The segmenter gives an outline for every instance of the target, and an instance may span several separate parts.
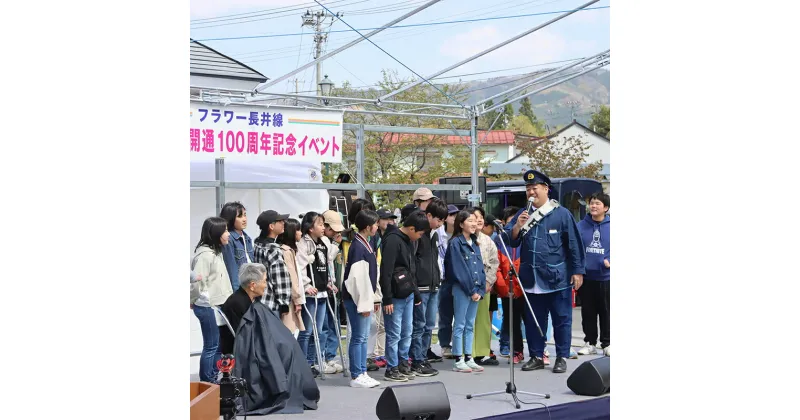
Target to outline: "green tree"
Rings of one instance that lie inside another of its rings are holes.
[[[531,103],[529,97],[524,97],[520,102],[519,114],[528,117],[533,124],[536,120],[536,117],[533,111]]]
[[[545,134],[543,126],[541,124],[537,125],[532,124],[530,119],[524,115],[518,115],[514,117],[509,125],[508,129],[512,130],[515,134],[519,134],[531,136],[542,136]]]
[[[478,128],[484,130],[488,130],[490,127],[494,130],[504,130],[509,128],[514,117],[514,113],[512,104],[507,104],[499,110],[493,110],[479,117]],[[488,109],[496,105],[490,100],[485,105],[484,109]],[[501,101],[500,103],[506,102],[507,98]]]
[[[610,140],[610,108],[602,104],[599,109],[596,113],[592,114],[589,124],[589,128],[597,133],[606,137]]]
[[[503,111],[503,115],[498,123],[497,122],[498,129],[508,129],[511,125],[514,118],[514,112],[512,104],[509,103],[504,106]]]
[[[478,125],[479,129],[487,130],[495,120],[497,117],[499,112],[496,110],[494,110],[480,116],[479,118]],[[493,100],[489,100],[484,106],[484,109],[488,109],[494,106]],[[495,123],[495,128],[497,125]]]
[[[526,97],[521,100],[520,105],[519,114],[528,118],[533,127],[535,127],[536,131],[539,135],[543,135],[545,131],[544,122],[539,120],[538,119],[533,110],[529,97]]]

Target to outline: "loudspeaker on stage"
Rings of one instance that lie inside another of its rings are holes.
[[[583,363],[571,374],[567,381],[567,385],[576,395],[597,396],[610,392],[610,357],[600,357]]]
[[[376,413],[379,420],[423,419],[430,420],[446,420],[450,418],[451,409],[445,386],[442,382],[432,382],[415,384],[391,386],[385,389],[381,395],[376,406]]]

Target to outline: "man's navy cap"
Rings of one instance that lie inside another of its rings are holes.
[[[523,178],[526,184],[526,185],[535,184],[543,184],[550,187],[552,184],[549,178],[544,174],[538,171],[533,170],[529,170],[524,174]]]

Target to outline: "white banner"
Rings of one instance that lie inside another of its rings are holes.
[[[276,107],[250,106],[234,104],[225,105],[190,102],[190,146],[191,154],[211,158],[224,158],[228,160],[266,160],[290,162],[321,162],[338,163],[342,161],[343,111],[323,111]]]

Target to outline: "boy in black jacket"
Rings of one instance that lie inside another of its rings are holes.
[[[413,315],[414,305],[422,302],[415,278],[416,269],[415,258],[415,244],[430,226],[427,217],[422,211],[415,211],[404,219],[402,228],[389,230],[383,239],[382,256],[380,267],[380,281],[383,298],[384,320],[386,335],[385,355],[387,362],[385,381],[404,382],[415,377],[408,364],[408,360],[413,324]]]
[[[448,216],[448,209],[446,203],[435,196],[428,202],[424,212],[429,223],[429,226],[425,233],[417,242],[417,250],[415,254],[417,269],[415,277],[421,297],[421,304],[414,307],[413,325],[411,351],[412,363],[412,371],[417,375],[423,377],[437,376],[438,371],[432,368],[429,362],[427,353],[429,349],[433,330],[436,324],[438,311],[438,295],[441,278],[438,260],[439,237],[436,231]]]

